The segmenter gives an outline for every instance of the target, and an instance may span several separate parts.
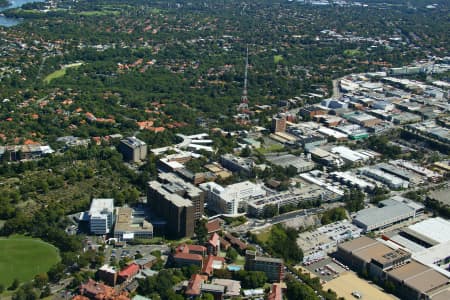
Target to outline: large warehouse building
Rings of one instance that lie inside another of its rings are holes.
[[[432,268],[413,259],[411,253],[399,247],[391,248],[379,241],[364,236],[357,239],[347,242],[338,245],[336,256],[339,260],[354,270],[360,273],[377,279],[383,283],[390,282],[394,287],[394,293],[403,299],[419,300],[422,299],[443,299],[448,293],[450,282],[448,277]]]
[[[353,220],[353,223],[364,230],[364,232],[379,230],[415,217],[423,212],[424,207],[421,205],[398,197],[385,200],[380,202],[380,207],[374,207],[361,210],[357,212],[356,216]]]
[[[406,249],[411,252],[414,259],[450,278],[450,222],[441,218],[431,218],[415,224],[401,230],[383,235],[383,239],[388,240]]]

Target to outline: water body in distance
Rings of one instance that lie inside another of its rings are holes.
[[[33,2],[42,2],[45,0],[9,0],[11,4],[9,6],[0,8],[0,26],[4,26],[8,27],[16,25],[20,23],[21,21],[20,19],[14,18],[5,17],[1,12],[8,9],[13,8],[21,7],[22,5]]]

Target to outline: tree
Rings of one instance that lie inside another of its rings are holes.
[[[46,285],[42,291],[40,297],[43,298],[50,296],[51,294],[50,286],[48,285]]]
[[[214,275],[214,277],[226,279],[231,279],[232,277],[232,272],[226,269],[214,269],[213,273]]]
[[[337,207],[326,211],[322,214],[321,222],[323,226],[324,225],[328,224],[342,220],[346,218],[346,213],[345,209],[341,207]]]
[[[58,281],[62,278],[65,267],[62,263],[57,263],[56,265],[52,266],[48,272],[47,273],[49,280],[53,282],[57,282]]]
[[[208,237],[208,231],[206,227],[207,220],[205,219],[200,219],[199,221],[198,219],[195,229],[195,233],[198,240],[199,244],[203,244],[207,241]]]
[[[234,262],[238,256],[238,252],[232,247],[229,247],[226,253],[226,257],[232,262]]]
[[[174,271],[165,270],[161,270],[156,276],[149,277],[139,281],[138,293],[145,295],[150,295],[154,293],[158,294],[162,299],[177,299],[175,294],[172,289],[173,285],[179,282],[183,278],[182,274],[175,276]],[[181,275],[181,278],[177,277]]]
[[[182,270],[183,274],[186,278],[190,278],[193,274],[195,274],[199,273],[200,269],[200,267],[196,265],[194,265],[190,264],[192,265],[182,267]]]
[[[35,287],[40,289],[48,283],[48,275],[46,273],[42,273],[37,275],[34,277],[34,285]]]
[[[268,252],[279,257],[282,257],[286,262],[291,263],[297,263],[303,260],[303,252],[298,246],[296,241],[298,234],[296,230],[288,227],[286,228],[279,224],[275,224],[277,225],[272,226],[268,240],[265,243],[265,247],[267,248]]]
[[[267,205],[266,205],[263,210],[263,218],[271,218],[277,215],[278,215],[278,209],[277,205],[271,204]]]
[[[243,148],[240,154],[240,156],[245,157],[249,157],[251,154],[251,149],[247,146]]]
[[[343,200],[346,204],[346,208],[351,212],[355,212],[360,210],[364,208],[364,200],[365,196],[363,192],[358,189],[350,189],[352,190],[348,191],[344,194]]]
[[[241,271],[234,272],[233,275],[233,279],[241,281],[243,288],[257,288],[263,286],[267,281],[267,277],[265,273],[260,271],[251,271],[239,270]]]
[[[380,187],[377,186],[372,192],[373,197],[372,195],[371,203],[375,203],[376,204],[383,200],[387,199],[390,191],[388,189]]]
[[[0,284],[0,294],[4,292],[5,288],[6,287],[2,284]]]
[[[20,285],[20,281],[16,278],[15,278],[12,283],[10,287],[7,289],[12,290],[16,290],[19,286]]]
[[[199,298],[202,300],[214,300],[214,295],[210,293],[203,293],[201,297]]]
[[[288,300],[314,300],[319,299],[317,295],[315,294],[313,289],[309,286],[305,284],[299,282],[295,280],[292,279],[287,281],[287,291],[286,296]]]

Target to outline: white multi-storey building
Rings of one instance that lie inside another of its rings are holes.
[[[98,235],[108,234],[112,228],[114,217],[114,199],[110,198],[94,198],[92,201],[89,212],[89,216],[90,228],[91,233]]]
[[[247,181],[246,181],[223,187],[215,182],[208,182],[200,185],[201,188],[207,192],[207,202],[209,208],[217,213],[222,214],[237,215],[239,206],[243,201],[252,197],[263,196],[267,193],[260,185]]]

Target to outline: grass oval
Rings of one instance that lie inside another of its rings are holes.
[[[12,281],[16,278],[23,282],[33,279],[35,275],[46,272],[56,263],[60,260],[58,249],[52,245],[38,239],[20,236],[14,236],[9,238],[0,238],[0,283],[7,287],[11,285]]]

